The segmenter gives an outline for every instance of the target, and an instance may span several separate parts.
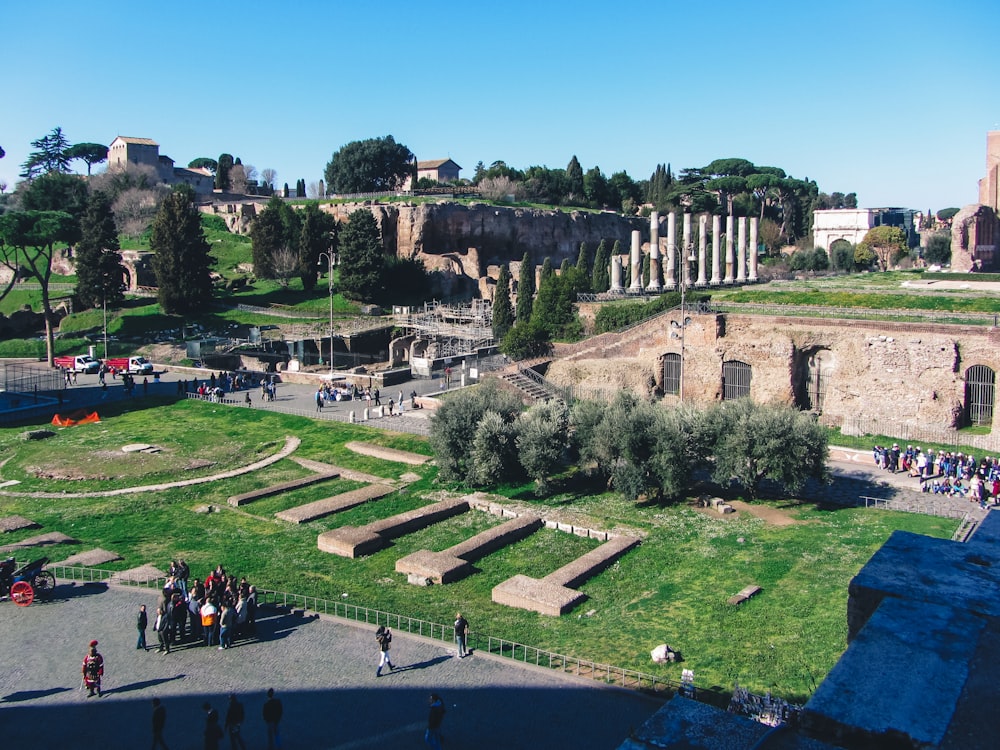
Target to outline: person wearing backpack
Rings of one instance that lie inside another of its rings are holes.
[[[376,632],[376,638],[380,651],[380,661],[376,673],[376,677],[380,676],[384,666],[388,666],[389,670],[392,671],[394,667],[389,656],[389,651],[391,647],[392,635],[391,630],[387,627],[380,625]]]

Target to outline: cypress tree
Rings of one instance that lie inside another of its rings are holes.
[[[193,191],[186,185],[174,190],[163,202],[151,227],[150,248],[155,253],[152,262],[158,285],[158,300],[164,312],[169,314],[199,311],[210,302],[212,294],[211,266],[213,261],[209,253],[210,247],[204,235],[199,213],[192,207]]]
[[[525,252],[522,260],[519,274],[516,307],[516,321],[520,323],[527,323],[531,317],[535,287],[535,270],[529,253]]]
[[[358,209],[351,213],[346,224],[341,231],[339,240],[340,254],[340,288],[344,294],[350,298],[360,300],[373,300],[380,290],[385,261],[378,225],[371,211],[364,209]]]
[[[80,301],[90,307],[98,307],[105,303],[112,305],[120,304],[124,298],[123,290],[126,273],[122,263],[117,231],[110,198],[102,191],[96,191],[88,197],[85,210],[80,220],[81,238],[75,249],[75,267],[77,279],[75,294]]]
[[[234,159],[229,153],[224,153],[219,156],[215,177],[215,188],[222,191],[226,191],[230,189],[231,185],[230,174],[231,170],[234,165]]]
[[[591,280],[591,288],[594,293],[599,293],[607,291],[610,287],[609,270],[610,255],[608,250],[606,241],[602,239],[597,248],[594,263]]]
[[[579,253],[576,265],[577,270],[585,277],[590,275],[591,271],[591,256],[586,242],[581,242]]]
[[[513,325],[514,312],[511,305],[510,288],[511,277],[507,264],[503,264],[501,267],[494,296],[492,311],[492,325],[494,340],[500,342]]]
[[[550,277],[554,276],[554,271],[551,258],[552,257],[546,256],[543,262],[540,274],[539,275],[539,291],[542,284]]]

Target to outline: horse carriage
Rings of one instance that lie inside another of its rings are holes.
[[[50,596],[54,590],[56,583],[55,578],[52,573],[43,568],[50,562],[48,557],[40,558],[17,568],[15,559],[10,557],[0,563],[0,598],[9,596],[12,601],[19,606],[29,606],[37,596]]]

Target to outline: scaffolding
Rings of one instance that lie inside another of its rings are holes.
[[[474,299],[469,304],[453,305],[434,301],[425,303],[422,307],[402,307],[394,309],[395,326],[413,332],[417,337],[429,340],[434,346],[439,357],[456,357],[470,354],[494,344],[492,325],[492,306],[490,300]]]

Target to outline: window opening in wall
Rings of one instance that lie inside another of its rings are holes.
[[[663,367],[663,388],[664,394],[671,395],[679,395],[680,389],[681,358],[679,354],[673,353],[669,353],[664,356]]]
[[[750,395],[751,374],[751,365],[739,361],[731,360],[723,362],[723,401],[733,400]]]
[[[967,369],[965,376],[965,420],[967,425],[992,425],[995,396],[996,373],[986,365],[975,365]]]
[[[828,354],[823,351],[817,351],[808,358],[805,370],[806,380],[805,384],[806,408],[820,414],[823,410],[830,368],[827,360]]]

